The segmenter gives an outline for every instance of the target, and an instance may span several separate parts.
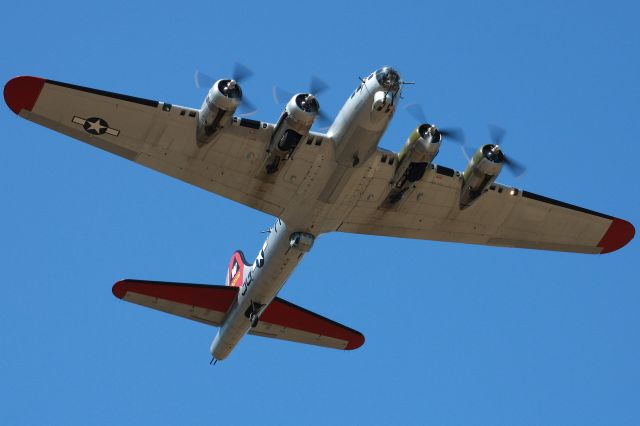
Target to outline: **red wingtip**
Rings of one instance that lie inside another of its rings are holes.
[[[597,246],[602,248],[601,254],[609,253],[619,249],[626,245],[628,242],[632,240],[635,234],[635,228],[631,223],[622,219],[613,218],[612,223]]]
[[[360,347],[364,344],[365,340],[365,336],[360,333],[357,333],[357,337],[351,339],[345,348],[345,350],[352,350],[356,349]]]
[[[127,281],[128,280],[122,280],[115,283],[112,288],[112,292],[117,298],[122,299],[123,299],[127,292],[125,285]]]
[[[45,83],[44,79],[36,77],[24,76],[20,76],[12,79],[7,82],[4,87],[4,98],[7,105],[14,113],[19,114],[22,109],[25,109],[31,111],[37,100]]]

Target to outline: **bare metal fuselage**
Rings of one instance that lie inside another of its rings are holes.
[[[311,246],[298,242],[300,234],[313,242],[314,235],[310,221],[305,220],[306,214],[302,214],[290,222],[295,223],[295,229],[291,229],[280,219],[270,228],[268,236],[242,284],[237,298],[211,345],[210,350],[214,359],[221,360],[226,358],[242,338],[252,327],[252,319],[258,318],[275,297]],[[376,74],[370,74],[360,85],[345,103],[328,132],[328,137],[335,143],[335,158],[334,169],[327,176],[320,192],[308,193],[308,201],[316,200],[326,203],[332,203],[340,194],[353,171],[373,154],[393,115],[399,87],[397,80],[390,86],[381,81]]]

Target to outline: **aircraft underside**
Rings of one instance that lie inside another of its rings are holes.
[[[253,263],[248,263],[240,251],[234,253],[228,266],[225,286],[133,280],[122,280],[113,286],[113,294],[121,299],[220,328],[209,349],[214,360],[225,359],[246,333],[339,349],[355,349],[365,343],[363,334],[281,299],[276,296],[320,234],[335,231],[474,244],[598,254],[613,252],[628,243],[636,233],[632,224],[621,219],[495,182],[504,168],[518,175],[524,168],[502,151],[503,130],[492,128],[491,143],[483,145],[470,157],[465,171],[458,171],[433,163],[444,141],[464,142],[459,131],[429,125],[420,109],[416,110],[421,122],[410,134],[401,152],[395,153],[377,146],[396,110],[404,83],[395,69],[386,66],[363,78],[325,134],[311,130],[314,123],[325,120],[317,96],[324,86],[313,83],[310,92],[291,95],[279,119],[273,124],[235,115],[237,109],[247,105],[240,84],[248,70],[239,67],[233,78],[214,81],[200,109],[196,109],[34,77],[16,77],[5,84],[4,95],[8,107],[21,117],[137,163],[271,215],[277,219]]]

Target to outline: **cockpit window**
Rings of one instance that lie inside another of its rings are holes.
[[[399,87],[400,77],[397,71],[389,67],[385,67],[376,71],[375,75],[378,82],[381,86],[388,90],[396,91]]]

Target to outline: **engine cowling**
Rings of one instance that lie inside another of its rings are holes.
[[[412,132],[399,154],[399,159],[397,168],[392,181],[395,185],[402,184],[404,180],[412,183],[417,181],[423,177],[427,167],[434,159],[438,153],[442,142],[442,136],[434,125],[427,124],[421,124]]]
[[[438,153],[442,140],[442,136],[436,127],[430,124],[424,124],[418,125],[410,135],[398,156],[398,161],[395,173],[391,181],[392,187],[387,200],[391,204],[395,204],[405,196],[412,185],[423,177],[429,164],[431,164]]]
[[[267,162],[266,171],[270,174],[274,173],[278,170],[280,162],[285,156],[290,155],[297,146],[303,137],[307,136],[319,112],[320,107],[316,97],[311,94],[301,93],[293,96],[287,104],[284,111],[277,123],[269,147],[269,158]]]
[[[498,145],[488,144],[479,148],[473,156],[463,174],[463,184],[460,199],[460,208],[463,209],[472,205],[482,194],[486,192],[496,179],[502,169],[505,159],[504,155]]]
[[[209,91],[201,107],[198,117],[196,136],[197,140],[201,145],[210,142],[213,138],[218,130],[230,123],[233,115],[242,100],[242,90],[235,80],[223,79],[215,82]]]
[[[287,119],[293,127],[297,127],[302,131],[308,131],[312,125],[320,109],[319,103],[316,97],[311,94],[301,93],[293,96],[287,104],[285,110],[288,115]]]

